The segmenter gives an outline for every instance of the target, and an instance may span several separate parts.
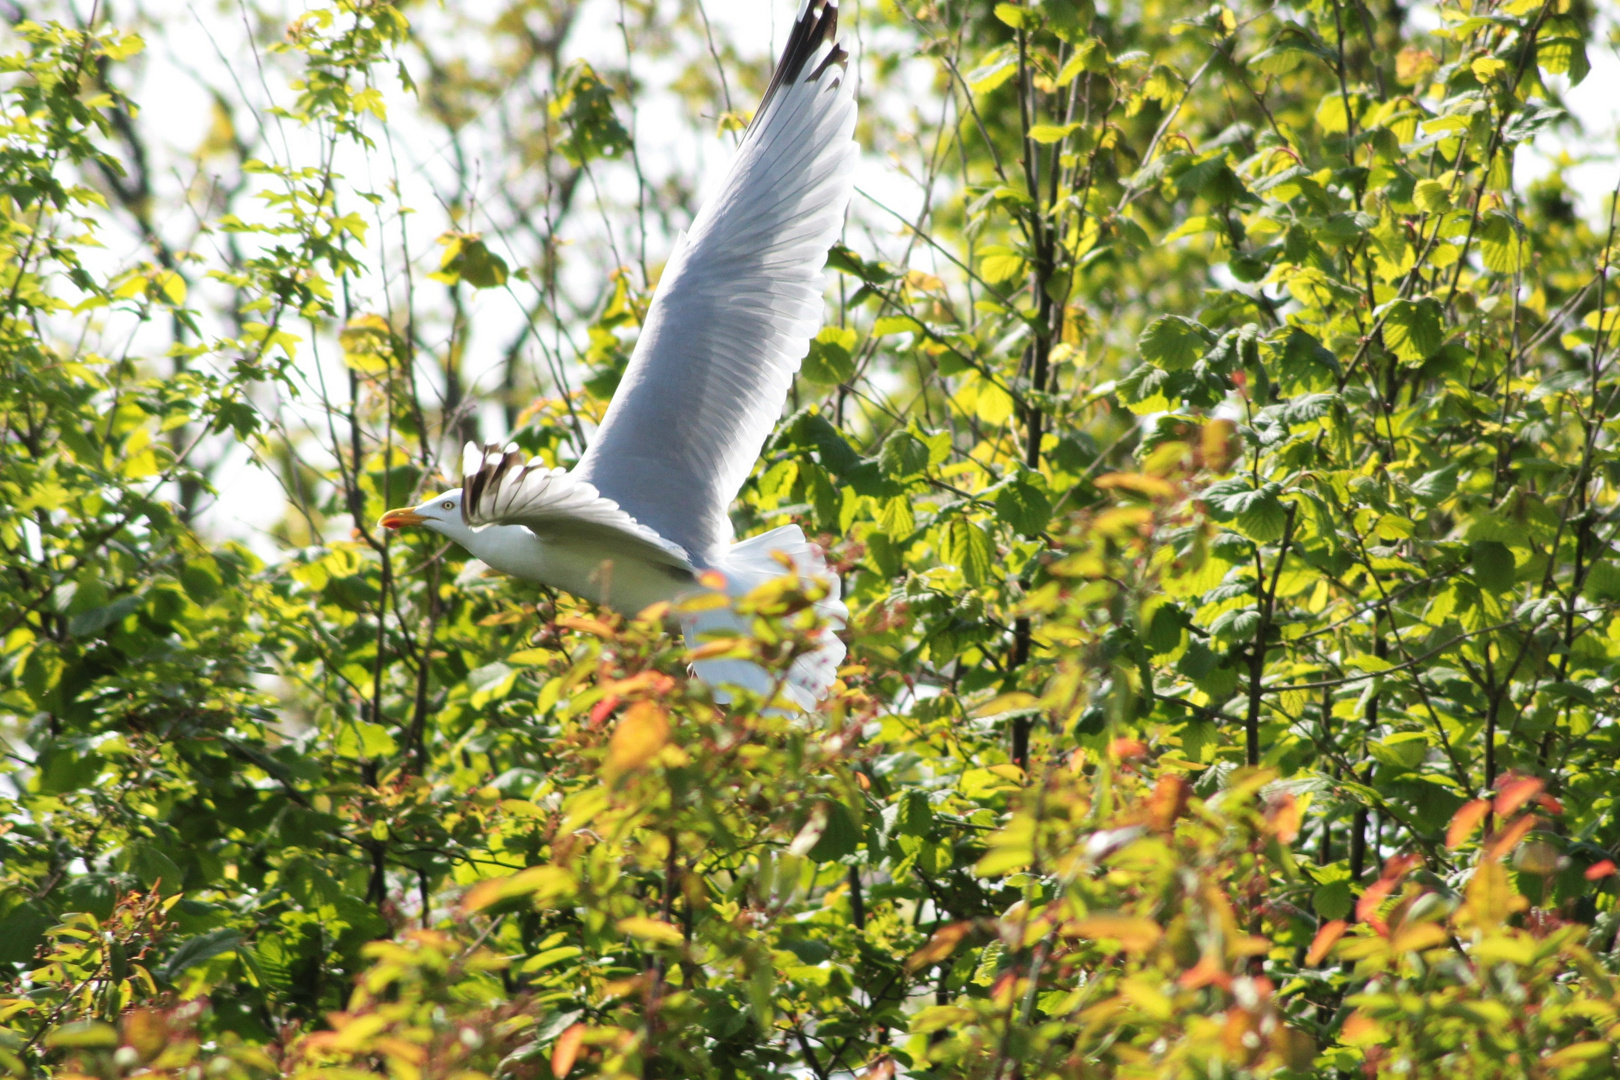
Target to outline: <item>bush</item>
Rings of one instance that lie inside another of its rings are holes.
[[[226,78],[184,190],[170,190],[140,78],[144,41],[101,13],[17,12],[0,61],[0,545],[0,721],[10,767],[0,799],[0,1066],[18,1076],[738,1077],[1601,1077],[1615,1074],[1617,781],[1616,310],[1608,291],[1615,199],[1589,221],[1559,159],[1535,179],[1523,163],[1573,126],[1560,95],[1587,76],[1598,12],[1577,1],[1442,5],[1433,25],[1330,0],[1271,6],[893,3],[843,13],[863,82],[862,143],[915,191],[862,194],[831,264],[835,295],[783,421],[736,507],[740,535],[795,519],[823,537],[851,602],[851,659],[826,710],[809,717],[714,703],[657,617],[626,621],[464,565],[460,550],[376,532],[377,514],[444,480],[443,453],[485,430],[566,465],[612,394],[693,183],[652,152],[643,93],[726,114],[763,84],[698,11],[620,7],[621,60],[565,50],[581,6],[561,0],[482,14],[343,0],[298,15],[251,7],[264,93]],[[754,595],[755,635],[725,647],[784,666],[813,629],[810,599],[788,578]],[[262,538],[221,526],[210,500],[278,480],[288,506]],[[510,179],[480,201],[481,154]],[[499,356],[492,389],[478,384],[474,355]]]

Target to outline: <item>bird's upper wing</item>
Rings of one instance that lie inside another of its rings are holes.
[[[464,449],[461,511],[465,523],[473,527],[498,524],[522,524],[544,539],[584,539],[601,550],[604,557],[629,556],[685,569],[692,565],[685,551],[641,523],[590,484],[559,468],[549,468],[536,459],[525,466],[517,450],[489,444],[482,448],[469,442]]]
[[[706,565],[733,537],[727,510],[779,416],[792,379],[822,319],[824,257],[841,229],[858,149],[853,141],[856,107],[843,50],[836,43],[836,3],[805,0],[771,82],[719,191],[699,212],[684,242],[677,240],[623,379],[575,475]]]

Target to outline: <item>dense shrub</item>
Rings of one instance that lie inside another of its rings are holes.
[[[466,436],[502,437],[566,465],[613,391],[674,230],[691,217],[696,179],[648,152],[647,71],[725,141],[767,69],[740,59],[699,6],[531,0],[486,13],[342,0],[297,15],[249,4],[244,50],[178,191],[165,177],[160,100],[138,100],[144,14],[47,4],[13,13],[0,62],[0,712],[10,785],[0,790],[0,1067],[20,1076],[738,1077],[1596,1077],[1614,1075],[1619,646],[1614,201],[1572,191],[1567,156],[1535,173],[1531,151],[1575,132],[1560,95],[1587,76],[1599,12],[1579,0],[1488,0],[1419,11],[1326,0],[1270,5],[886,2],[843,12],[865,108],[860,137],[893,186],[862,193],[830,266],[829,310],[783,422],[735,510],[740,533],[795,519],[823,537],[852,602],[850,663],[828,708],[812,717],[713,703],[655,613],[629,622],[463,564],[460,549],[376,531],[378,513],[444,481]],[[811,627],[807,596],[791,578],[755,594],[755,639],[719,645],[783,665]],[[232,532],[205,514],[214,492],[279,481],[287,506],[265,538]],[[569,38],[618,19],[619,64],[583,60]],[[473,357],[500,358],[481,386]]]

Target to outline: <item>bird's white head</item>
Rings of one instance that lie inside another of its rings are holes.
[[[410,526],[422,526],[447,537],[459,541],[472,532],[463,519],[461,508],[462,492],[458,490],[449,490],[433,496],[416,506],[389,510],[378,521],[379,526],[390,529],[398,529]]]

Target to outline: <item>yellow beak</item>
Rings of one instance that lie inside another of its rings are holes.
[[[417,513],[413,508],[390,509],[379,519],[378,526],[390,529],[398,529],[407,526],[421,524],[428,519]]]

